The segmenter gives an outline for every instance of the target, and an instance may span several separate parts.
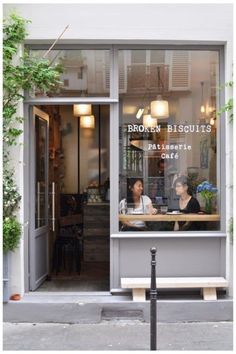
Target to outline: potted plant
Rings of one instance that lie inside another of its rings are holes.
[[[7,253],[8,251],[12,251],[16,249],[19,243],[21,234],[21,226],[16,217],[6,217],[3,221],[3,249],[4,253]]]
[[[9,272],[9,257],[10,251],[14,251],[18,246],[20,240],[21,234],[21,226],[16,217],[12,216],[13,217],[5,217],[3,221],[3,275],[3,287],[4,285],[3,294],[3,301],[6,302],[9,300],[8,282]]]
[[[18,247],[21,235],[21,225],[17,219],[17,213],[21,197],[18,190],[16,183],[14,179],[14,171],[9,166],[9,159],[8,154],[5,153],[4,160],[5,163],[3,173],[3,301],[6,302],[9,300],[8,282],[9,274],[9,258],[12,252]]]
[[[207,214],[211,214],[212,212],[213,202],[213,198],[216,194],[217,192],[217,188],[212,185],[209,181],[203,181],[202,183],[197,186],[197,193],[200,193],[201,197],[204,199],[205,205],[205,211]]]

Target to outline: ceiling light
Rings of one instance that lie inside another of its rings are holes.
[[[168,101],[163,100],[161,95],[158,95],[156,100],[151,102],[151,116],[154,118],[168,118],[169,116],[169,108]]]
[[[144,115],[143,116],[143,125],[145,128],[152,127],[156,127],[157,125],[157,118],[154,118],[150,115],[152,114],[146,114]]]
[[[136,117],[138,119],[140,119],[144,111],[144,108],[139,108],[137,112]]]
[[[73,107],[73,112],[74,116],[78,117],[81,116],[88,116],[92,114],[92,109],[91,104],[75,104]]]
[[[95,127],[95,119],[94,115],[83,115],[85,116],[80,116],[80,127],[83,128],[87,128],[94,129]]]
[[[213,126],[215,123],[215,119],[213,118],[210,119],[210,124]]]
[[[150,105],[151,107],[151,116],[154,118],[168,118],[169,116],[169,108],[168,101],[164,100],[163,99],[161,95],[158,95],[156,100],[152,101]],[[162,96],[164,93],[164,84],[161,78],[161,74],[160,70],[161,70],[160,66],[157,66],[157,87],[161,89]]]
[[[203,103],[203,90],[204,82],[202,82],[204,81],[200,82],[201,86],[201,106],[200,111],[201,113],[205,113],[205,107]]]

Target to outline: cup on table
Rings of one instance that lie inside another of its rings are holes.
[[[168,210],[168,206],[164,205],[162,205],[161,207],[160,205],[160,210],[161,214],[166,214]]]

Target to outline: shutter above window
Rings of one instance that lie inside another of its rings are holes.
[[[190,52],[188,51],[184,51],[180,50],[182,51],[172,51],[170,52],[168,57],[169,65],[169,90],[172,91],[186,91],[190,90],[190,82],[191,74],[190,76],[191,70],[191,63]]]
[[[127,89],[127,75],[124,54],[122,51],[119,54],[118,60],[119,70],[119,92],[122,93],[126,93]],[[104,77],[104,81],[105,91],[108,91],[109,93],[110,87],[110,55],[109,51],[106,51],[105,54],[105,64]]]
[[[124,54],[125,53],[120,51],[118,59],[119,61],[119,92],[122,93],[126,93],[127,89],[127,77],[126,64]]]
[[[109,93],[110,87],[110,53],[109,51],[105,51],[104,56],[105,54],[104,62],[105,62],[104,79],[104,86],[105,92],[108,91]]]

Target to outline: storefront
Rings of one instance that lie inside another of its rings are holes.
[[[29,92],[24,104],[25,123],[24,128],[24,158],[25,166],[22,172],[24,202],[23,215],[25,228],[21,251],[21,280],[12,286],[22,293],[39,289],[51,291],[45,286],[45,280],[59,274],[70,277],[70,270],[78,272],[77,282],[84,276],[88,286],[73,288],[77,291],[106,291],[117,293],[127,291],[121,288],[121,278],[149,277],[150,271],[150,248],[155,246],[157,250],[158,277],[222,277],[230,281],[231,273],[230,243],[227,227],[231,212],[230,186],[231,177],[227,173],[230,163],[232,147],[230,129],[225,116],[217,117],[216,113],[225,101],[225,90],[218,89],[229,79],[231,62],[231,32],[224,31],[225,38],[217,38],[213,29],[204,37],[202,33],[191,41],[178,30],[171,41],[168,33],[149,39],[148,29],[142,39],[130,40],[121,31],[121,37],[107,38],[102,31],[98,40],[93,32],[90,39],[76,40],[77,32],[68,32],[49,54],[49,59],[59,61],[64,69],[61,79],[63,83],[61,90],[49,97],[33,90]],[[34,15],[27,45],[33,55],[40,56],[49,48],[50,37],[56,36],[54,32],[40,34],[37,30],[37,21]],[[210,210],[206,210],[206,201],[201,194],[203,181],[209,182],[206,188],[213,189]],[[78,244],[61,245],[60,240],[68,233],[77,232]],[[29,8],[35,6],[46,9],[49,5],[18,5],[26,19]],[[57,5],[57,16],[61,16],[64,5]],[[90,108],[86,114],[77,111],[82,108]],[[96,277],[88,278],[96,270]],[[82,261],[76,263],[78,254]],[[87,11],[89,5],[81,7]],[[70,264],[67,259],[76,260]],[[185,26],[190,26],[189,18]],[[165,5],[160,8],[165,12]],[[139,33],[133,38],[139,38]]]

